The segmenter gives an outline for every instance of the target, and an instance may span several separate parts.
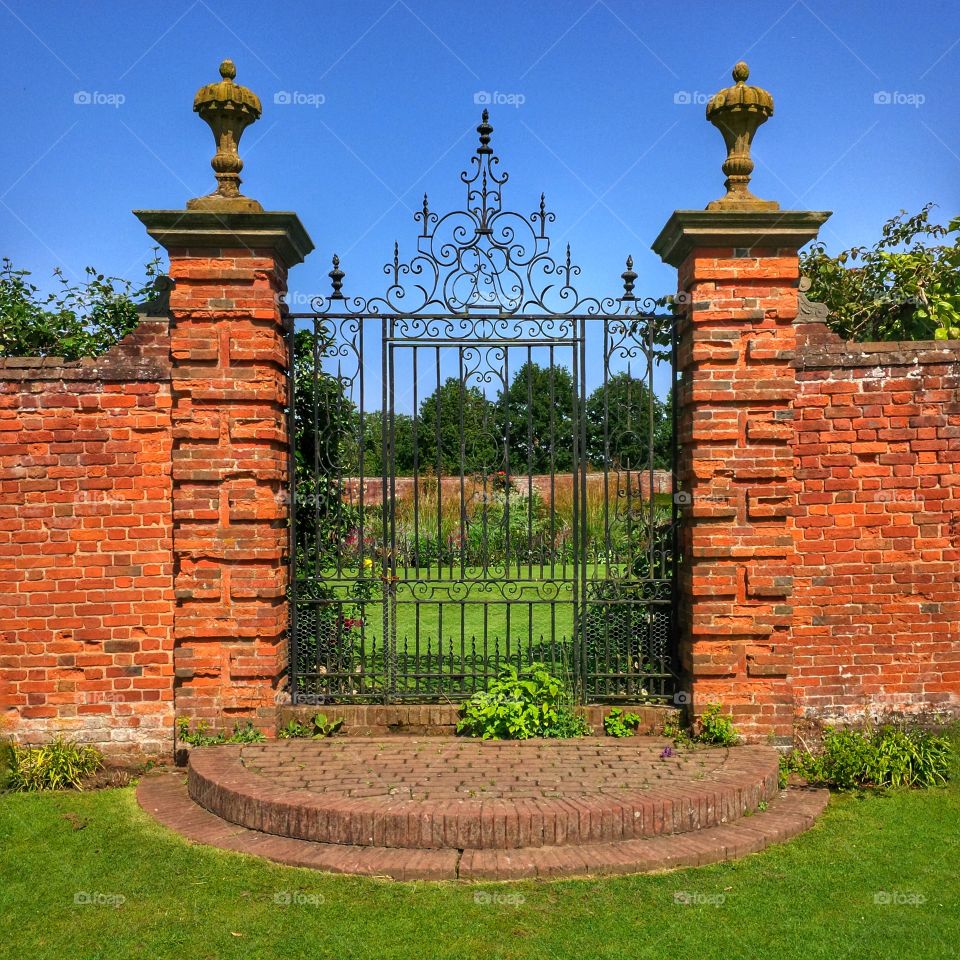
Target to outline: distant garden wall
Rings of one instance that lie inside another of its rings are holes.
[[[625,490],[629,482],[632,495],[643,498],[652,487],[654,493],[669,496],[672,491],[672,473],[666,470],[628,470],[612,471],[608,474],[590,472],[586,473],[587,498],[602,497],[606,476],[610,495],[615,495],[618,489]],[[568,502],[572,496],[572,473],[558,473],[552,476],[539,474],[529,475],[514,471],[512,476],[513,488],[522,495],[526,493],[528,482],[548,505],[555,495],[560,502]],[[359,478],[344,478],[341,484],[345,497],[358,501],[362,482],[363,488],[363,500],[367,505],[382,503],[383,486],[380,477]],[[398,501],[413,500],[413,476],[397,476],[394,481],[393,493]],[[441,480],[441,489],[444,496],[459,496],[460,476],[443,476]],[[436,491],[436,477],[421,474],[419,478],[421,492]]]
[[[797,553],[793,596],[794,694],[799,716],[834,719],[895,713],[960,712],[960,347],[956,343],[932,342],[856,344],[842,341],[820,322],[797,323],[794,462],[797,502],[794,520]]]
[[[0,359],[0,702],[17,738],[42,742],[58,733],[106,746],[113,755],[170,752],[174,710],[170,348],[168,319],[145,317],[135,331],[100,358],[67,363],[48,358]]]

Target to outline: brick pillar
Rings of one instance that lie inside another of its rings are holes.
[[[795,496],[791,442],[795,376],[791,364],[796,338],[793,322],[798,311],[799,247],[816,236],[828,213],[797,211],[675,211],[654,244],[654,250],[678,271],[682,308],[678,357],[678,487],[691,496],[683,509],[679,610],[681,660],[697,717],[711,701],[732,709],[739,730],[753,740],[770,736],[786,743],[792,736],[792,577],[795,560],[792,510]]]
[[[213,728],[230,727],[240,718],[251,718],[265,731],[273,728],[276,692],[285,679],[288,559],[288,500],[287,359],[282,301],[288,268],[302,261],[313,245],[295,214],[278,212],[214,213],[204,211],[154,210],[135,212],[151,236],[167,250],[174,287],[170,297],[172,367],[174,612],[175,711],[178,717],[207,720]]]

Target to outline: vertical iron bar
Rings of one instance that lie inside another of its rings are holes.
[[[288,427],[288,480],[289,500],[288,575],[289,579],[288,594],[288,681],[292,704],[296,706],[299,681],[298,654],[299,613],[297,606],[297,579],[299,572],[297,557],[297,531],[296,518],[297,508],[296,485],[296,414],[295,409],[296,395],[295,330],[295,321],[285,318],[288,355]]]
[[[391,703],[391,694],[389,635],[391,622],[389,580],[390,547],[389,496],[388,478],[390,471],[390,453],[388,437],[388,421],[391,415],[392,388],[388,357],[388,340],[392,322],[385,317],[382,321],[381,360],[382,397],[381,404],[381,459],[382,469],[381,488],[382,540],[381,570],[382,614],[382,633],[381,652],[383,660],[383,703]]]

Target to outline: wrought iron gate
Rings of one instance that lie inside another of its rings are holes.
[[[508,178],[489,146],[492,128],[485,110],[471,167],[460,175],[467,192],[466,208],[438,216],[423,199],[416,255],[404,262],[395,243],[386,293],[370,299],[346,297],[344,274],[334,256],[330,294],[314,302],[315,312],[290,315],[292,477],[291,693],[297,702],[443,700],[468,697],[506,666],[539,661],[568,678],[582,701],[661,699],[672,695],[676,508],[673,490],[674,408],[654,393],[654,370],[661,361],[674,371],[674,319],[634,293],[636,275],[629,257],[619,297],[582,297],[573,284],[580,273],[568,246],[559,261],[551,254],[547,226],[556,219],[543,198],[529,218],[502,208],[501,191]]]

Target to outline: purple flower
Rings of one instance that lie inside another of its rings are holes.
[[[674,751],[672,747],[668,745],[662,751],[659,758],[663,759],[674,756]]]

